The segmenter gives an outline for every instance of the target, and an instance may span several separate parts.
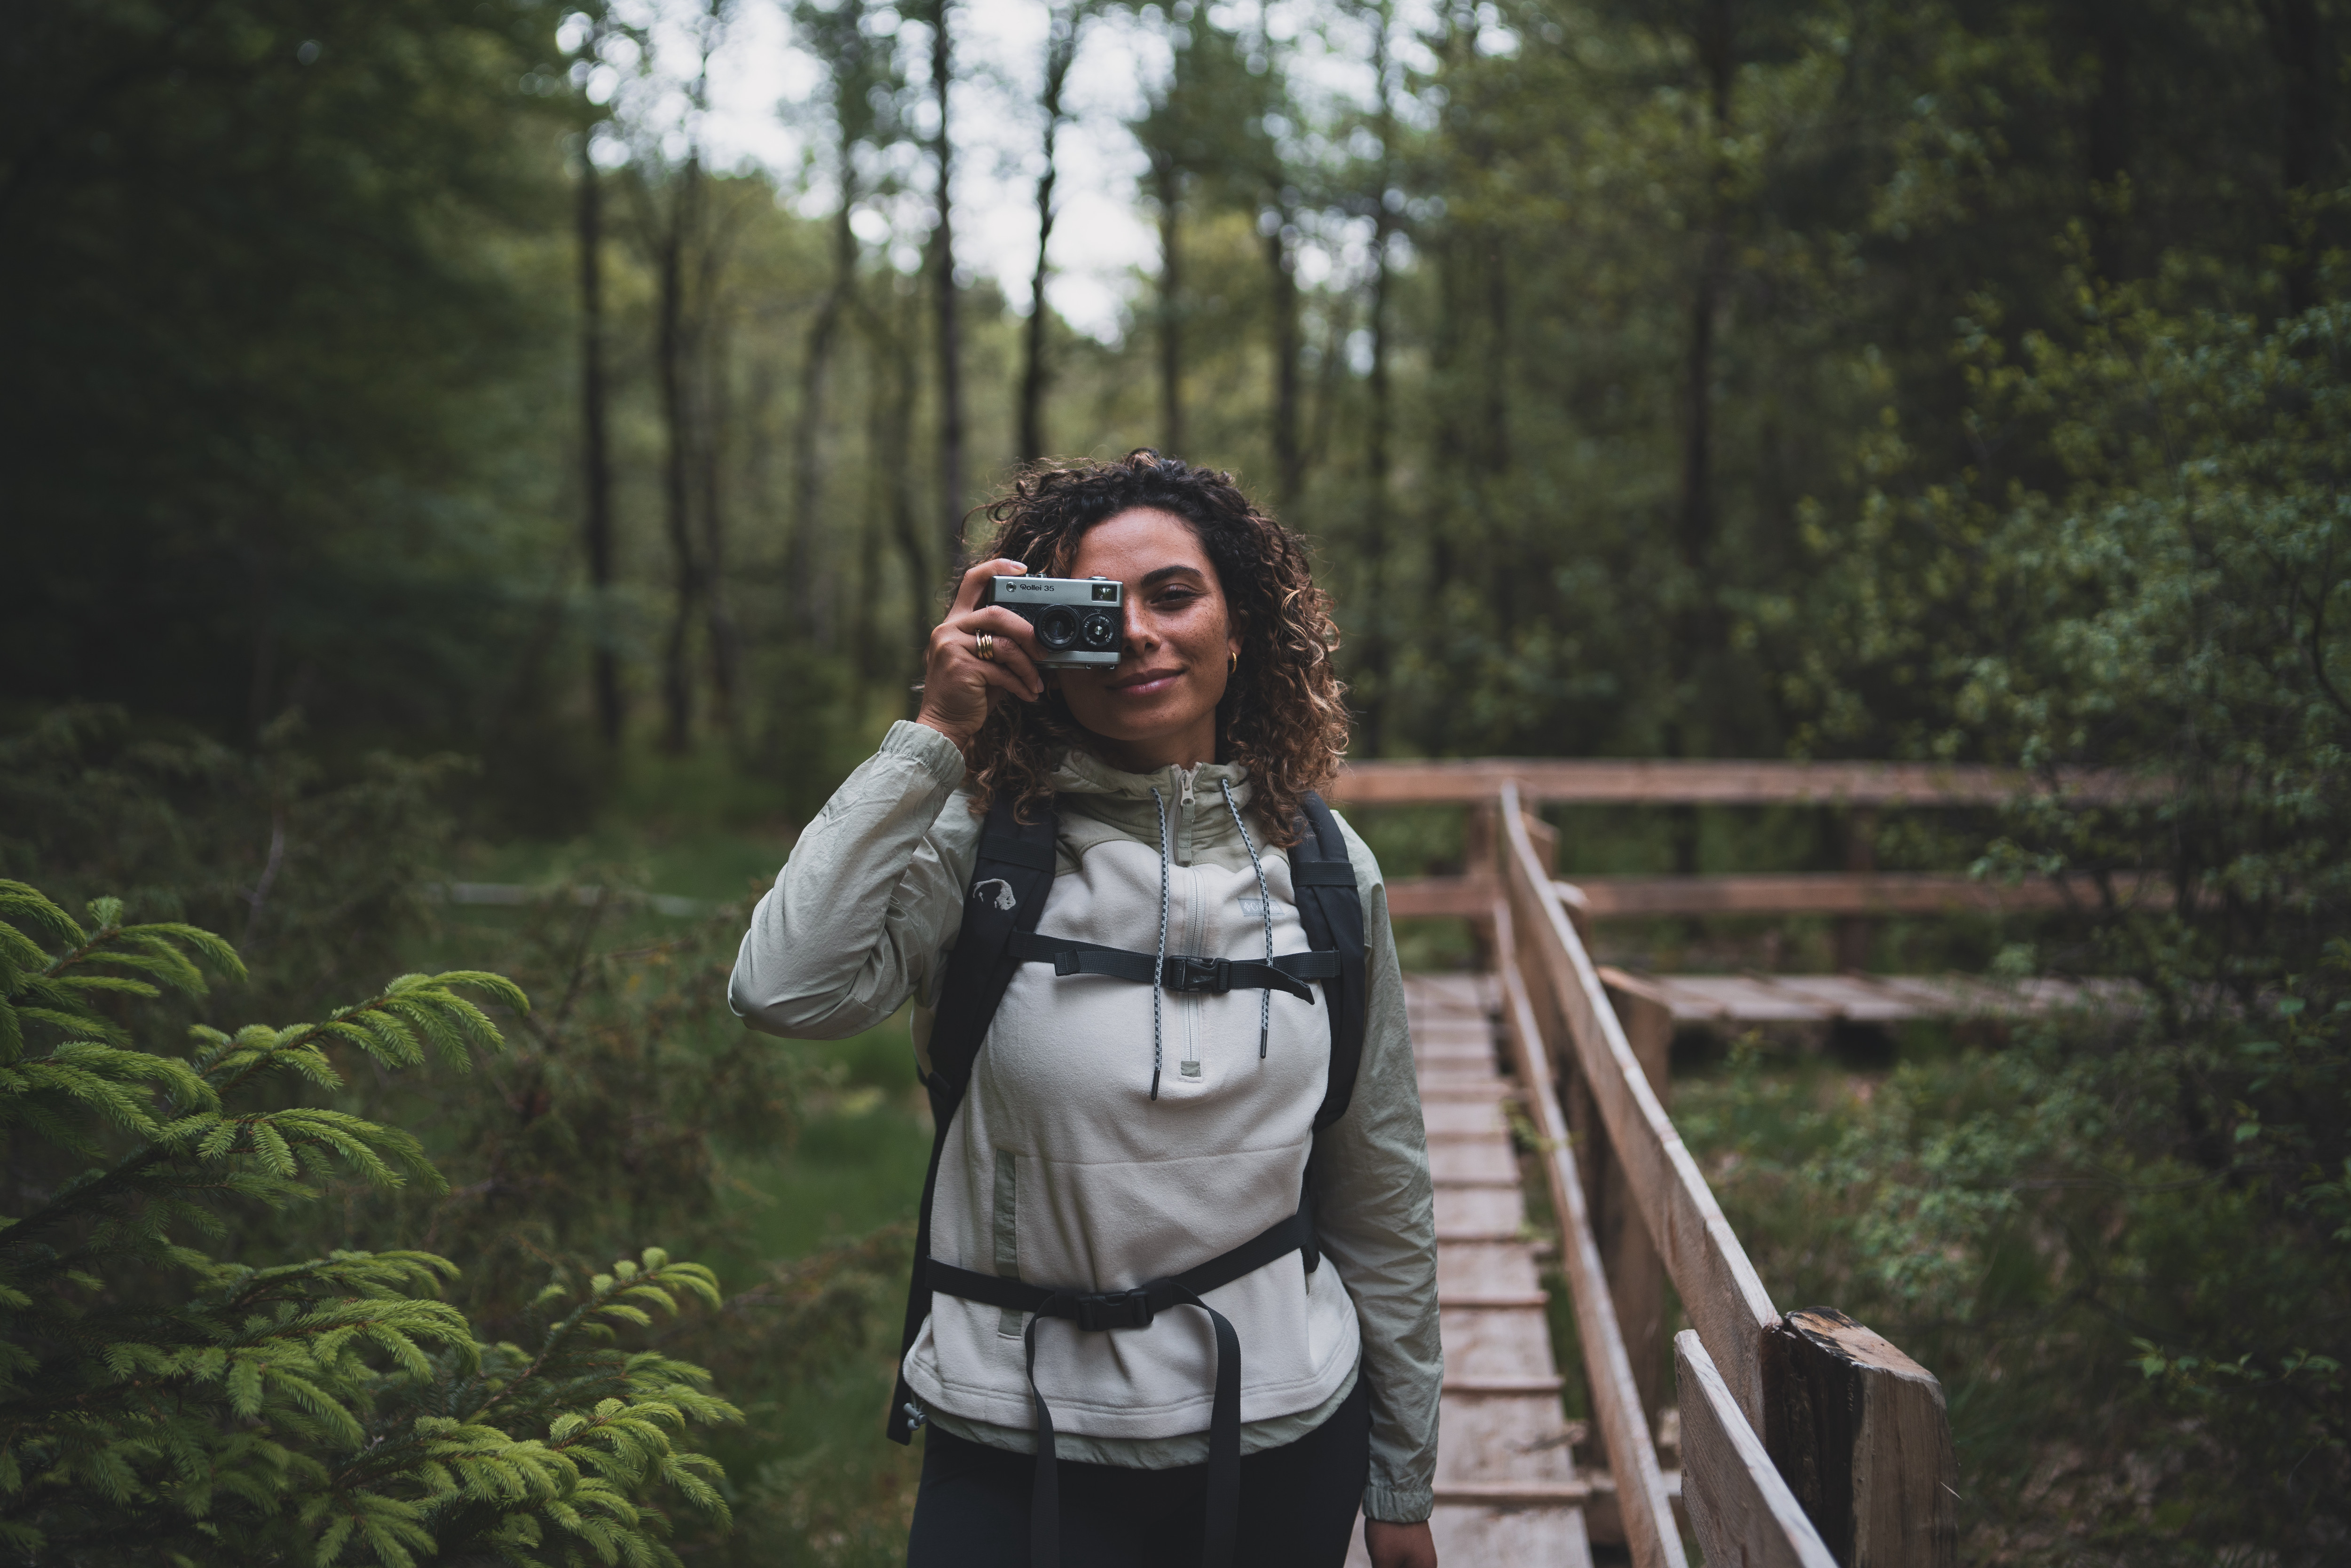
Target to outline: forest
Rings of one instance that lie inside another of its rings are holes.
[[[2305,1564],[2351,1552],[2351,5],[2320,0],[34,0],[0,39],[0,1553],[35,1563],[886,1563],[902,1560],[915,1463],[879,1435],[928,1133],[903,1023],[821,1049],[744,1033],[724,997],[743,914],[833,788],[912,706],[923,641],[995,495],[1025,463],[1151,448],[1224,469],[1310,540],[1338,612],[1356,758],[1871,758],[2120,770],[2150,786],[2123,800],[1886,818],[1876,863],[2095,886],[2062,912],[1880,926],[1871,967],[2129,979],[2144,1007],[1998,1029],[1913,1025],[1863,1056],[1770,1033],[1677,1042],[1677,1120],[1783,1305],[1834,1301],[1935,1369],[1949,1396],[1970,1563]],[[1708,808],[1556,813],[1566,873],[1833,870],[1845,847],[1812,816]],[[1826,925],[1662,920],[1615,936],[1624,963],[1829,968]],[[1363,821],[1391,876],[1458,868],[1459,824],[1402,808]],[[1131,263],[1072,194],[1108,168]],[[1456,962],[1458,936],[1403,931],[1408,963]]]

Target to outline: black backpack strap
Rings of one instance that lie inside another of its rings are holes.
[[[1352,862],[1338,821],[1318,793],[1304,796],[1298,841],[1289,853],[1297,905],[1311,949],[1337,956],[1339,974],[1324,984],[1332,1030],[1332,1054],[1325,1098],[1312,1124],[1318,1132],[1344,1113],[1352,1096],[1366,1029],[1367,977],[1365,919]]]
[[[937,1172],[953,1119],[966,1091],[977,1053],[1019,960],[1009,950],[1014,934],[1034,932],[1054,877],[1058,814],[1049,801],[1035,821],[1020,822],[1012,801],[999,796],[983,823],[974,869],[967,889],[961,928],[940,986],[929,1050],[931,1071],[925,1082],[935,1120],[935,1136],[922,1195],[896,1382],[886,1429],[893,1442],[909,1443],[915,1421],[913,1392],[904,1379],[903,1364],[929,1313],[932,1295],[923,1268],[931,1249],[931,1219]]]
[[[998,800],[983,824],[972,876],[967,889],[961,928],[939,990],[929,1051],[934,1110],[950,1112],[959,1103],[977,1056],[1004,993],[1021,961],[1008,952],[1014,933],[1034,933],[1054,878],[1058,814],[1049,803],[1032,823],[1018,821],[1011,801]]]
[[[1245,1243],[1177,1275],[1157,1278],[1121,1291],[1089,1291],[1048,1287],[918,1259],[916,1267],[935,1291],[1029,1314],[1023,1340],[1036,1438],[1031,1495],[1031,1568],[1058,1568],[1060,1562],[1058,1469],[1054,1422],[1035,1378],[1038,1324],[1047,1317],[1068,1321],[1085,1332],[1148,1329],[1156,1318],[1179,1305],[1196,1307],[1210,1319],[1216,1350],[1206,1481],[1203,1568],[1227,1568],[1233,1557],[1238,1522],[1241,1349],[1231,1322],[1204,1300],[1206,1294],[1259,1270],[1293,1250],[1312,1251],[1314,1241],[1311,1204],[1302,1200],[1298,1210]]]

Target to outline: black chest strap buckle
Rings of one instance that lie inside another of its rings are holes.
[[[1076,1299],[1074,1318],[1080,1329],[1089,1332],[1149,1328],[1155,1314],[1147,1290],[1138,1288],[1123,1291],[1081,1295]]]
[[[1178,993],[1228,993],[1233,988],[1232,964],[1229,959],[1187,955],[1169,955],[1165,961],[1162,982],[1166,990]]]

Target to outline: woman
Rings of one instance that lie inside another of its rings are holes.
[[[1435,1568],[1429,1529],[1440,1377],[1431,1190],[1397,965],[1376,862],[1308,795],[1332,776],[1346,737],[1329,617],[1299,541],[1219,475],[1141,451],[1122,460],[1031,471],[992,507],[995,558],[971,568],[929,642],[919,716],[898,724],[803,833],[742,943],[729,999],[752,1026],[799,1038],[841,1038],[875,1026],[914,998],[915,1045],[941,1127],[893,1433],[928,1423],[909,1565],[1340,1564],[1359,1508],[1375,1568]],[[981,599],[990,578],[1028,573],[1123,583],[1125,625],[1115,669],[1046,669],[1029,622]],[[1351,946],[1323,915],[1331,894],[1363,915],[1354,953],[1306,952]]]

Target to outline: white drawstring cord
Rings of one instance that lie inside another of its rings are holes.
[[[1159,789],[1153,787],[1151,791],[1158,819],[1161,879],[1157,956],[1153,974],[1154,1068],[1149,1099],[1156,1101],[1160,1082],[1162,1058],[1162,984],[1165,963],[1169,906],[1169,871],[1170,858],[1165,803]]]
[[[1260,892],[1260,913],[1262,916],[1266,961],[1270,967],[1273,959],[1273,939],[1270,894],[1260,858],[1234,801],[1229,781],[1220,781],[1226,803],[1251,861]],[[1260,1061],[1266,1060],[1270,1026],[1270,988],[1260,989]]]

